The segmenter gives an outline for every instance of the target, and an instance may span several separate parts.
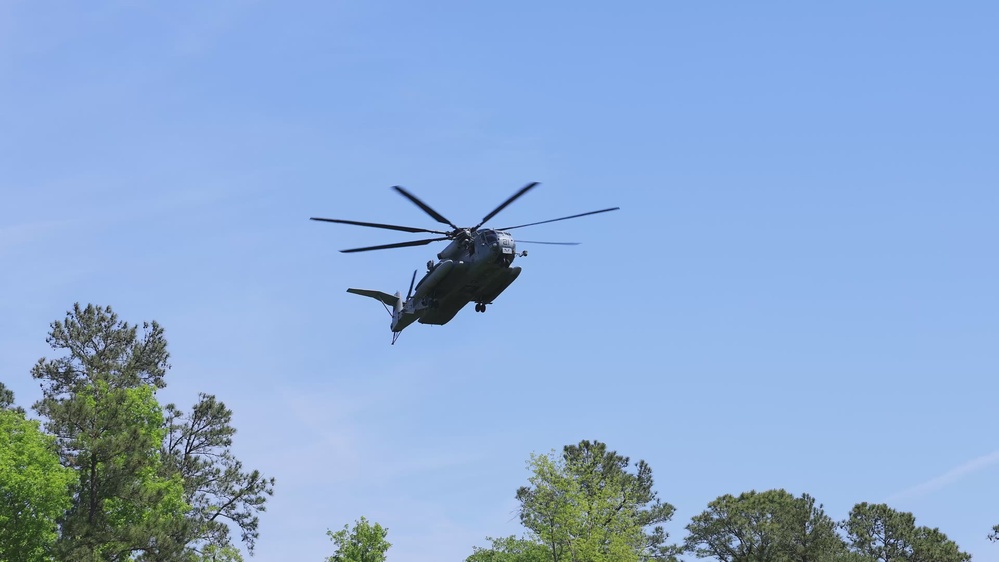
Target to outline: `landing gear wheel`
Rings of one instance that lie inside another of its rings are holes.
[[[478,312],[485,312],[486,310],[486,304],[482,303],[476,303],[475,307],[475,311]]]

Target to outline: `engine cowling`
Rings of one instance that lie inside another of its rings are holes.
[[[454,266],[453,260],[443,260],[425,277],[421,280],[415,291],[413,298],[420,299],[430,294],[435,287],[450,273]]]

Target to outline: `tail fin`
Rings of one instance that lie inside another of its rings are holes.
[[[373,298],[379,301],[385,306],[386,310],[392,318],[390,326],[392,333],[392,345],[396,342],[402,329],[411,323],[415,318],[410,318],[407,322],[404,318],[403,307],[404,309],[404,302],[400,293],[398,291],[394,296],[383,292],[372,290],[348,288],[347,292]]]
[[[372,290],[348,288],[347,292],[373,298],[382,302],[385,306],[394,311],[398,305],[401,305],[401,294],[391,295],[383,292]]]

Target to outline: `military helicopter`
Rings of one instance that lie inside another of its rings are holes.
[[[533,181],[522,188],[489,213],[473,227],[459,227],[402,187],[394,186],[395,190],[437,221],[450,227],[450,231],[377,223],[314,217],[309,220],[361,226],[406,232],[438,234],[440,237],[343,250],[342,253],[350,253],[425,245],[433,242],[449,240],[450,244],[436,255],[439,261],[427,261],[427,274],[416,284],[417,269],[413,274],[405,300],[399,292],[393,295],[373,290],[348,288],[347,292],[373,298],[381,302],[391,316],[392,345],[396,342],[403,329],[416,321],[424,324],[445,325],[468,303],[475,302],[475,311],[482,312],[521,274],[521,267],[512,266],[515,257],[528,255],[526,251],[517,254],[515,241],[508,231],[515,229],[619,210],[615,207],[553,219],[506,227],[480,229],[484,224],[509,205],[539,184]],[[527,243],[563,245],[578,245],[574,242],[546,242],[520,240]]]

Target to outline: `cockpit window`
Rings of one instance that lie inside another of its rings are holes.
[[[484,242],[488,244],[497,242],[497,237],[495,233],[491,231],[486,231],[483,235]]]

